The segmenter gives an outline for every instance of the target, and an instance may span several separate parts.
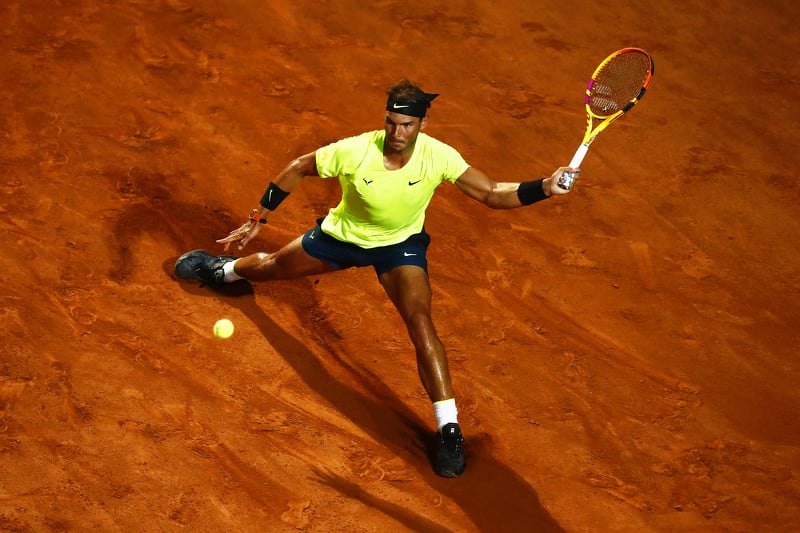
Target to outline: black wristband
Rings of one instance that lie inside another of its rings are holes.
[[[290,193],[281,189],[274,184],[274,182],[270,182],[260,202],[261,206],[273,212]]]
[[[517,192],[518,197],[522,205],[530,205],[536,202],[549,198],[545,193],[543,187],[543,183],[544,179],[539,179],[537,180],[524,182],[520,183]]]

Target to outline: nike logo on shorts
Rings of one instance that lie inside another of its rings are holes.
[[[404,256],[408,257],[412,256],[416,256],[417,255],[416,253],[412,253],[404,252]]]

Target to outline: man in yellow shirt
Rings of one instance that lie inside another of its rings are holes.
[[[463,443],[445,349],[436,332],[431,316],[431,291],[427,271],[426,251],[430,240],[424,228],[425,211],[437,186],[448,180],[468,196],[494,209],[509,209],[531,204],[555,194],[565,194],[570,190],[559,185],[565,172],[579,173],[579,169],[559,168],[548,178],[519,183],[495,182],[482,172],[468,165],[456,150],[422,132],[428,123],[427,112],[436,94],[426,93],[405,79],[388,88],[384,128],[339,141],[294,159],[268,186],[257,209],[253,210],[248,221],[219,241],[227,252],[231,243],[237,243],[240,250],[254,238],[271,213],[305,177],[338,178],[342,191],[341,201],[314,227],[274,253],[256,253],[244,257],[214,256],[203,250],[194,250],[181,256],[175,264],[176,276],[214,286],[245,279],[252,282],[303,277],[353,267],[372,266],[387,294],[404,320],[415,349],[420,378],[433,406],[437,424],[437,445],[432,467],[440,476],[455,477],[461,475],[465,467]]]

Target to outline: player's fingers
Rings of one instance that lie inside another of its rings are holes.
[[[551,187],[551,193],[559,195],[569,193],[575,182],[580,176],[581,171],[580,168],[561,167],[555,171],[552,177],[552,181],[558,186],[554,187]]]
[[[232,232],[232,233],[225,237],[221,239],[216,240],[216,242],[222,244],[226,244],[240,239],[240,235],[236,232]]]
[[[239,242],[246,238],[248,234],[248,230],[249,224],[246,224],[233,231],[227,236],[223,238],[216,240],[217,243],[224,245],[224,249],[227,250],[230,246],[230,244],[238,241]]]
[[[250,228],[251,223],[246,223],[238,228],[232,231],[225,237],[221,239],[216,240],[217,243],[227,243],[242,239],[247,233]]]
[[[255,222],[249,229],[245,236],[240,240],[239,247],[240,251],[243,248],[259,233],[260,229],[259,225]]]

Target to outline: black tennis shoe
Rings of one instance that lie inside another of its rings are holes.
[[[453,478],[461,475],[465,468],[465,457],[463,449],[463,445],[464,439],[457,423],[447,423],[437,434],[437,441],[436,454],[434,460],[434,470],[440,476]]]
[[[214,256],[204,250],[193,250],[182,255],[175,263],[175,273],[179,278],[199,281],[203,284],[215,287],[221,287],[224,283],[224,275],[223,266],[227,263],[236,260],[238,257],[230,256]]]

